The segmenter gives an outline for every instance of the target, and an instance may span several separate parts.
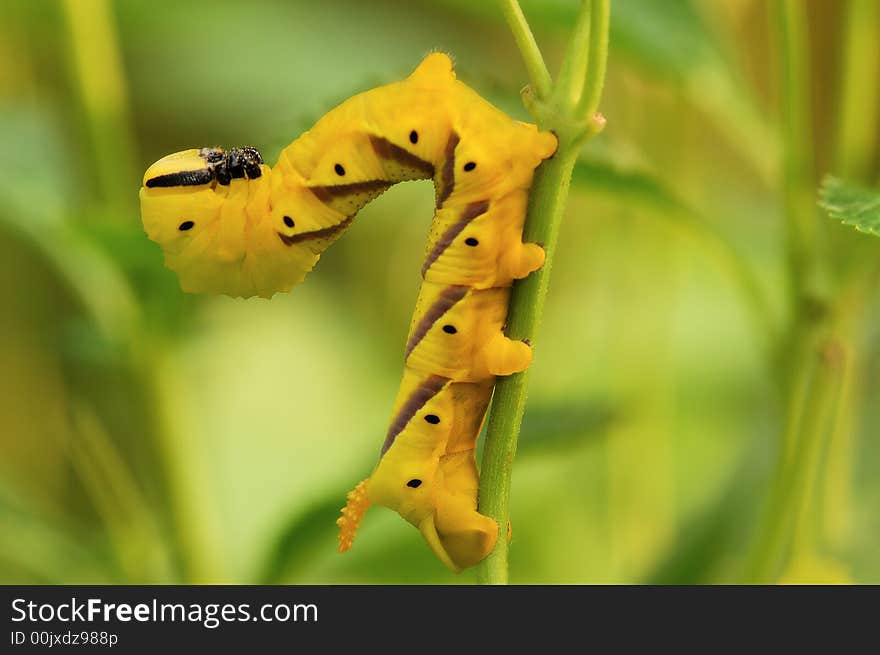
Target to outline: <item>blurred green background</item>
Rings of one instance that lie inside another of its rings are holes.
[[[255,145],[268,161],[323,113],[353,93],[401,78],[432,48],[454,54],[459,77],[514,116],[528,120],[517,95],[527,76],[500,12],[490,0],[193,1],[6,0],[0,9],[0,474],[0,583],[450,583],[475,581],[472,571],[453,576],[433,557],[417,532],[388,509],[369,511],[352,552],[336,554],[334,521],[347,491],[373,468],[389,418],[434,197],[430,182],[400,185],[367,207],[302,287],[270,301],[185,296],[141,228],[137,196],[145,167],[166,153],[206,145]],[[613,0],[609,75],[602,107],[609,127],[587,147],[575,175],[536,358],[512,490],[511,581],[517,583],[740,582],[773,488],[788,407],[769,336],[786,324],[780,49],[781,40],[766,0]],[[830,297],[862,288],[835,341],[846,358],[830,435],[813,458],[794,501],[766,517],[794,517],[801,533],[778,575],[787,580],[880,582],[880,301],[880,284],[860,283],[880,258],[880,242],[832,223],[815,206],[815,190],[827,171],[875,187],[878,183],[878,2],[807,2],[810,97],[803,167],[828,260]],[[576,10],[576,0],[533,0],[521,3],[554,70]]]

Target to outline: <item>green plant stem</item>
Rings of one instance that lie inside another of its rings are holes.
[[[845,14],[844,59],[840,77],[841,112],[839,118],[834,170],[837,175],[862,182],[868,182],[872,166],[873,146],[876,141],[878,121],[872,118],[880,115],[880,86],[877,82],[880,65],[880,42],[877,38],[876,28],[880,20],[880,4],[875,0],[849,0]]]
[[[786,439],[791,445],[789,456],[779,459],[769,509],[765,514],[761,531],[746,572],[745,581],[751,583],[776,582],[795,549],[810,550],[805,538],[811,535],[814,522],[816,486],[822,477],[820,455],[833,430],[846,360],[844,347],[833,337],[829,337],[810,347],[805,357],[798,387],[792,395]]]
[[[576,20],[558,76],[555,91],[554,102],[575,107],[581,97],[589,59],[591,0],[582,0],[581,7]]]
[[[591,29],[591,34],[595,34],[597,38],[590,38],[588,65],[586,73],[586,80],[592,81],[587,91],[582,96],[579,108],[581,114],[589,117],[597,110],[604,85],[604,81],[607,64],[608,41],[610,14],[610,0],[592,0],[590,21]]]
[[[592,106],[586,114],[577,112],[576,107],[581,105],[580,98],[571,103],[570,87],[556,88],[550,96],[551,102],[543,102],[540,92],[530,108],[535,114],[541,129],[554,130],[558,139],[557,153],[536,171],[530,195],[523,240],[544,246],[546,259],[542,269],[513,284],[507,330],[508,337],[534,343],[538,333],[549,284],[551,269],[573,170],[582,144],[605,124],[593,118],[596,107]],[[479,502],[480,511],[496,520],[500,528],[495,548],[477,567],[478,580],[485,584],[506,584],[508,580],[508,543],[505,535],[509,520],[509,503],[512,466],[525,405],[529,376],[529,370],[498,380],[489,417],[482,463]],[[607,35],[591,27],[584,14],[597,4],[607,4],[609,0],[594,0],[583,4],[569,53],[580,60],[562,65],[562,71],[584,70],[579,39],[588,38],[589,53],[602,49],[594,43],[594,39],[607,46]],[[583,94],[598,103],[604,78],[604,69],[582,82],[574,82],[571,74],[566,74],[566,84],[576,85],[583,89]],[[523,48],[523,57],[528,59],[532,52]],[[502,1],[502,7],[509,7],[512,3]],[[604,63],[604,52],[596,56]]]
[[[519,5],[517,0],[499,0],[501,8],[525,63],[532,85],[539,98],[548,98],[552,88],[552,80],[534,36]]]
[[[843,343],[849,343],[850,355],[842,377],[840,405],[832,432],[825,466],[827,473],[822,490],[821,509],[823,536],[830,548],[841,551],[852,537],[853,521],[852,499],[853,491],[853,467],[856,454],[859,419],[859,409],[868,395],[864,382],[866,360],[862,348],[869,313],[863,310],[872,300],[880,287],[880,259],[875,259],[873,265],[860,275],[849,279],[838,294],[836,302],[839,334],[844,335]]]
[[[807,21],[805,5],[799,0],[776,0],[773,6],[773,16],[781,51],[781,125],[783,137],[782,193],[785,217],[789,311],[789,325],[782,335],[779,351],[780,380],[787,399],[785,424],[777,455],[776,471],[761,521],[745,568],[745,580],[749,582],[775,582],[790,558],[795,540],[810,532],[809,526],[817,513],[806,515],[816,503],[809,503],[815,481],[823,478],[818,454],[837,421],[844,355],[850,349],[835,326],[838,309],[826,300],[824,289],[825,253],[820,246],[820,227],[815,210],[814,187],[814,165],[811,134]]]
[[[808,54],[809,50],[806,11],[806,5],[800,0],[776,0],[773,6],[774,19],[780,51],[781,99],[781,126],[783,137],[782,168],[782,193],[785,217],[786,235],[787,269],[792,325],[804,323],[804,311],[810,311],[808,300],[819,285],[819,224],[816,213],[814,170],[811,122]]]
[[[94,155],[100,194],[108,212],[120,221],[130,210],[131,182],[139,177],[135,162],[135,146],[122,58],[112,4],[106,0],[65,0],[63,5],[67,18],[70,43],[70,58]]]
[[[878,121],[871,119],[880,113],[880,86],[876,83],[880,72],[880,43],[876,36],[876,27],[880,19],[880,4],[875,0],[851,0],[846,6],[843,38],[844,54],[838,78],[840,82],[840,108],[833,169],[836,174],[847,179],[869,184],[871,180],[873,149],[878,133]],[[858,325],[849,325],[845,333],[853,351],[850,364],[844,373],[840,404],[827,455],[827,474],[822,493],[823,536],[832,549],[843,550],[852,536],[852,511],[853,465],[857,443],[859,407],[867,396],[863,378],[864,373],[856,334],[860,332]],[[870,301],[870,293],[877,283],[869,262],[876,261],[876,244],[869,239],[858,239],[847,252],[846,282],[841,295],[844,314],[854,316]]]
[[[509,500],[512,466],[525,405],[529,376],[527,371],[498,379],[488,423],[482,464],[479,503],[481,513],[494,518],[501,527],[495,549],[478,567],[478,580],[485,584],[506,584],[508,579],[508,545],[505,535],[509,517]],[[570,149],[566,152],[558,152],[554,158],[543,165],[536,174],[529,207],[529,219],[523,240],[543,243],[547,257],[543,268],[515,284],[511,297],[507,334],[514,339],[528,339],[533,343],[538,331],[549,283],[551,265],[570,182],[572,169],[577,158],[577,149]]]

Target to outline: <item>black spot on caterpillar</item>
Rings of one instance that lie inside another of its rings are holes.
[[[409,357],[410,353],[416,348],[437,320],[445,314],[468,293],[468,286],[454,285],[443,289],[435,300],[424,313],[412,331],[408,340],[405,351],[405,358]]]
[[[396,438],[407,425],[414,415],[449,382],[448,378],[432,375],[423,380],[400,409],[393,419],[380,453],[384,455],[393,444]]]

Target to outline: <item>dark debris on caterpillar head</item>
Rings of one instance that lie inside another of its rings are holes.
[[[263,162],[261,155],[257,149],[249,146],[232,148],[227,153],[221,148],[202,148],[199,152],[199,156],[205,160],[208,168],[212,173],[213,177],[220,185],[228,185],[232,179],[246,178],[253,179],[260,177],[262,173],[260,166]]]
[[[222,185],[229,185],[232,179],[244,178],[253,179],[258,178],[263,174],[260,165],[264,162],[257,148],[247,146],[231,148],[228,152],[219,147],[209,148],[201,148],[197,154],[205,161],[206,167],[202,169],[183,171],[161,175],[147,180],[144,185],[149,188],[162,187],[195,186],[208,184],[214,181]]]

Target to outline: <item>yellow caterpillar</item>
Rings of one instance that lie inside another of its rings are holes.
[[[450,58],[434,52],[405,80],[356,95],[331,111],[283,151],[271,170],[254,149],[193,149],[167,156],[148,168],[140,194],[144,227],[149,237],[163,247],[167,266],[177,272],[184,291],[270,297],[299,283],[316,263],[321,253],[349,226],[360,208],[398,181],[432,178],[435,183],[437,207],[429,235],[420,291],[405,350],[405,370],[378,465],[370,477],[356,485],[340,518],[340,551],[349,549],[364,512],[372,503],[390,507],[418,528],[440,560],[455,572],[478,562],[493,549],[499,526],[477,510],[478,474],[474,456],[476,441],[497,377],[524,370],[532,360],[530,346],[503,336],[511,283],[543,266],[544,253],[540,245],[521,242],[527,199],[535,168],[556,151],[556,137],[505,115],[456,79]]]

